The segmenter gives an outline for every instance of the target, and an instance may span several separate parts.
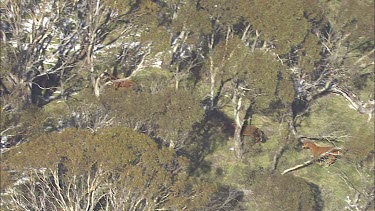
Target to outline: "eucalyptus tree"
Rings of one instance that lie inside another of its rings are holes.
[[[170,88],[166,88],[156,93],[141,92],[137,93],[126,90],[121,91],[107,90],[105,95],[101,96],[101,101],[114,118],[115,123],[123,125],[145,133],[152,137],[161,141],[170,148],[179,151],[191,142],[191,133],[195,124],[200,122],[204,117],[204,112],[200,105],[200,101],[199,96],[191,90],[186,90],[182,89],[176,90]]]
[[[42,106],[54,99],[68,95],[79,86],[79,78],[84,78],[94,72],[94,56],[102,49],[111,45],[122,35],[129,30],[129,24],[118,24],[126,22],[123,15],[131,13],[135,2],[129,1],[120,5],[100,0],[74,1],[59,1],[55,2],[43,1],[32,1],[24,0],[18,1],[9,0],[1,2],[2,42],[2,62],[4,69],[2,67],[2,83],[7,89],[8,95],[13,96],[18,95],[24,98],[25,102]],[[78,71],[78,67],[84,67],[80,61],[88,64],[89,73]],[[57,96],[53,96],[57,90],[60,92]]]
[[[374,29],[371,23],[374,17],[373,8],[373,2],[369,1],[363,1],[357,4],[347,1],[343,1],[335,3],[330,2],[310,4],[316,9],[308,13],[309,31],[299,46],[295,46],[291,52],[281,59],[288,64],[297,94],[294,105],[293,111],[294,122],[298,121],[298,117],[304,116],[309,110],[310,105],[319,98],[328,94],[338,94],[348,101],[352,107],[360,113],[369,115],[369,121],[372,117],[374,112],[374,97],[372,92],[374,85],[373,79],[374,75],[372,69],[374,65],[373,59],[374,53],[373,49],[374,43],[374,36],[370,31]],[[326,8],[326,12],[323,13],[322,7]]]
[[[238,10],[238,4],[231,2],[218,0],[216,1],[199,1],[199,8],[204,11],[208,14],[212,24],[212,29],[210,33],[205,36],[205,51],[203,52],[207,58],[205,61],[205,75],[207,75],[210,85],[210,95],[209,93],[211,104],[209,109],[215,109],[218,105],[218,101],[221,95],[221,92],[223,87],[227,81],[221,78],[220,77],[220,72],[222,72],[225,65],[225,61],[233,56],[234,49],[229,50],[225,59],[223,54],[217,57],[223,56],[223,59],[218,58],[214,58],[214,52],[216,47],[224,40],[228,46],[228,42],[234,35],[234,25],[240,23],[241,15]],[[220,44],[222,46],[225,44]]]
[[[262,32],[255,28],[257,25],[253,23],[260,19],[259,13],[261,8],[256,8],[260,2],[250,1],[240,1],[235,3],[224,1],[201,1],[199,5],[201,8],[209,13],[213,28],[212,32],[207,37],[207,56],[205,69],[210,82],[210,88],[211,110],[219,106],[218,103],[223,102],[226,96],[229,96],[233,109],[233,115],[236,125],[234,137],[234,146],[237,157],[242,157],[242,142],[241,131],[244,125],[249,119],[251,113],[260,108],[265,108],[273,101],[283,98],[283,102],[287,104],[290,103],[294,96],[293,87],[288,74],[275,54],[270,48],[265,39],[261,40],[260,36]],[[258,12],[258,16],[255,15],[251,16],[248,10],[254,12]]]
[[[53,3],[45,1],[40,2],[28,1],[5,1],[1,3],[2,5],[2,23],[3,27],[2,36],[2,41],[3,53],[10,56],[2,57],[2,63],[7,63],[7,69],[2,70],[3,80],[9,88],[11,94],[16,95],[18,89],[19,95],[24,97],[25,101],[41,105],[45,99],[41,100],[37,98],[44,97],[50,97],[58,85],[59,77],[61,72],[75,64],[79,59],[79,51],[72,51],[73,47],[80,42],[78,34],[82,32],[75,20],[67,19],[67,12],[73,8],[73,4],[69,2]],[[58,39],[59,35],[66,39]],[[57,11],[53,14],[51,10]]]
[[[279,100],[286,105],[290,104],[294,96],[294,92],[292,84],[283,66],[275,59],[273,55],[261,50],[257,50],[250,52],[248,47],[238,38],[234,38],[218,46],[215,50],[213,55],[225,60],[222,71],[220,73],[222,81],[228,81],[229,83],[224,89],[228,90],[226,94],[230,97],[230,101],[233,109],[233,118],[235,122],[234,143],[234,147],[237,157],[241,157],[243,144],[241,133],[244,126],[251,117],[251,114],[258,110],[267,108],[271,102]]]
[[[100,64],[106,58],[106,53],[112,51],[117,41],[135,28],[127,20],[136,9],[133,1],[122,2],[121,4],[98,0],[76,1],[32,1],[24,0],[18,1],[9,0],[1,2],[1,73],[2,105],[8,117],[1,132],[3,137],[19,137],[22,133],[13,133],[11,129],[20,127],[20,123],[16,120],[18,115],[24,112],[21,110],[28,107],[32,104],[42,107],[57,99],[65,100],[73,94],[82,89],[95,75]],[[129,14],[125,19],[124,14]]]
[[[208,16],[204,11],[197,9],[197,1],[188,0],[186,1],[164,1],[159,3],[160,7],[159,13],[155,19],[149,21],[150,25],[146,32],[144,33],[143,40],[151,43],[150,46],[152,53],[163,64],[159,65],[164,69],[169,70],[173,75],[173,79],[175,86],[175,90],[179,89],[181,81],[186,80],[191,76],[193,71],[201,66],[204,58],[201,52],[202,50],[202,36],[211,32],[211,24]]]
[[[44,134],[12,151],[8,152],[6,160],[2,166],[2,175],[8,175],[8,184],[2,180],[2,185],[8,185],[2,188],[2,207],[9,209],[36,210],[95,210],[99,209],[108,210],[146,210],[169,209],[215,210],[217,208],[235,204],[237,198],[233,196],[233,192],[223,192],[213,184],[197,180],[186,173],[187,160],[176,155],[175,151],[160,146],[146,135],[136,132],[129,128],[117,127],[99,130],[94,134],[86,130],[72,129],[67,129],[59,133]],[[7,174],[10,169],[13,173],[11,175]],[[15,180],[19,181],[13,184]]]

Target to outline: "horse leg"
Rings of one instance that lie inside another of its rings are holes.
[[[318,160],[318,163],[321,167],[324,163],[324,160],[325,159],[321,158]]]
[[[329,167],[331,165],[336,161],[337,157],[336,156],[331,154],[330,156],[329,154],[329,159],[330,157],[328,164]]]
[[[323,156],[318,159],[319,165],[324,165],[327,161],[328,156],[326,155],[324,156]]]

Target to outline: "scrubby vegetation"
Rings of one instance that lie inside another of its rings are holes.
[[[56,1],[3,0],[1,4],[0,14],[1,62],[0,70],[1,128],[1,210],[265,210],[371,210],[375,209],[374,160],[374,2],[369,0],[358,1],[242,0],[234,1],[212,0],[162,0],[158,1],[144,0],[111,1],[103,0]],[[307,140],[321,146],[330,146],[341,154],[331,166],[324,160],[325,154],[313,156],[311,150],[301,148]]]

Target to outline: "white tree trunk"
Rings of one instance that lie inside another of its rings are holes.
[[[241,159],[243,154],[243,139],[241,133],[243,122],[240,117],[240,113],[242,106],[242,97],[238,91],[236,90],[235,89],[234,94],[232,99],[232,103],[234,110],[234,114],[233,112],[235,123],[235,130],[233,139],[234,141],[234,148],[235,154],[238,159]]]

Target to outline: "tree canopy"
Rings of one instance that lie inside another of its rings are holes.
[[[27,143],[7,156],[7,168],[13,169],[16,174],[24,175],[26,179],[14,187],[17,194],[6,200],[10,200],[7,208],[28,209],[85,209],[94,210],[105,207],[118,210],[147,209],[182,209],[193,206],[196,210],[209,205],[217,190],[214,185],[195,181],[186,174],[187,160],[177,156],[174,151],[164,147],[159,147],[151,138],[124,127],[114,127],[107,129],[101,130],[94,134],[87,131],[74,129],[67,129],[60,133],[55,132],[39,136],[31,144]],[[9,177],[14,179],[14,175]]]
[[[153,210],[162,209],[185,210],[245,210],[249,209],[272,210],[316,209],[331,210],[368,210],[374,207],[373,165],[374,109],[374,0],[343,0],[337,1],[319,0],[239,0],[235,1],[213,0],[135,0],[116,1],[102,0],[59,1],[3,0],[0,4],[0,129],[2,205],[9,209],[40,210]],[[341,153],[330,167],[324,165],[325,153],[312,158],[310,149],[301,149],[305,141],[313,142],[318,146],[330,146]],[[284,189],[292,194],[283,194]]]

